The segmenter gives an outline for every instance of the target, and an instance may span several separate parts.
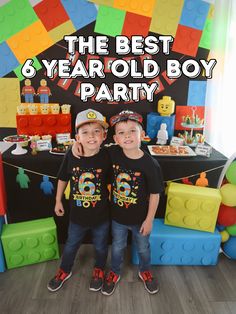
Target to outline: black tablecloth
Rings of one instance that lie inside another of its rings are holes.
[[[11,154],[12,148],[3,153],[4,170],[7,195],[7,211],[8,219],[11,223],[54,216],[58,230],[59,243],[64,243],[67,234],[68,218],[69,214],[68,201],[64,200],[64,204],[66,212],[65,217],[55,217],[54,210],[56,187],[57,182],[55,178],[49,178],[54,186],[54,190],[53,195],[45,195],[40,188],[40,184],[43,180],[43,175],[55,177],[61,163],[63,156],[53,155],[48,152],[39,152],[36,156],[32,156],[29,152],[25,155],[16,156]],[[188,179],[195,184],[200,172],[211,170],[207,174],[210,187],[216,187],[223,166],[226,162],[227,158],[217,151],[213,149],[211,156],[209,158],[200,156],[192,157],[155,157],[159,162],[162,169],[163,175],[165,181],[174,180],[194,175]],[[18,173],[18,167],[22,167],[30,179],[29,189],[21,189],[18,183],[16,183],[16,177]],[[165,207],[165,198],[163,195],[156,215],[159,217],[164,217]],[[175,182],[182,182],[178,180]]]

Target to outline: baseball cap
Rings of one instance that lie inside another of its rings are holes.
[[[123,110],[125,111],[122,111],[118,114],[110,118],[110,124],[112,127],[119,122],[130,120],[138,122],[141,126],[142,126],[143,119],[141,115],[135,112],[127,110]]]
[[[82,111],[76,115],[75,126],[76,129],[82,125],[86,123],[95,122],[101,124],[105,129],[109,127],[108,123],[104,120],[106,120],[104,116],[99,112],[95,110],[91,109],[87,109],[87,110]]]

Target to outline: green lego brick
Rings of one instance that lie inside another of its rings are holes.
[[[11,1],[0,7],[0,43],[1,43],[33,23],[38,20],[37,16],[28,0],[11,0]]]
[[[122,10],[106,6],[99,6],[98,14],[97,16],[95,28],[94,32],[100,33],[111,36],[114,36],[121,35],[125,17],[126,12]]]
[[[51,217],[37,220],[4,225],[1,238],[7,266],[8,269],[29,265],[53,259],[59,258],[58,242],[57,241],[56,225],[53,218]]]
[[[22,69],[23,64],[20,64],[14,71],[16,75],[20,81],[24,80],[26,78],[22,75],[21,71],[21,67]],[[33,60],[33,66],[37,71],[42,68],[42,66],[38,59],[35,57],[31,59]]]
[[[203,31],[199,45],[199,47],[207,49],[210,49],[211,47],[212,28],[212,26],[213,20],[209,19],[207,19],[205,23],[204,29]]]

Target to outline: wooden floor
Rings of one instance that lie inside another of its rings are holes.
[[[178,314],[207,313],[222,314],[227,313],[236,314],[236,261],[230,260],[221,255],[217,266],[209,267],[156,266],[152,269],[158,277],[160,285],[160,292],[155,295],[149,295],[144,288],[142,283],[137,277],[137,270],[135,266],[131,265],[129,251],[127,253],[122,278],[113,296],[104,296],[99,292],[90,292],[88,288],[93,262],[93,250],[91,245],[87,244],[81,247],[73,269],[73,275],[58,292],[50,293],[46,288],[48,280],[53,276],[59,265],[59,260],[39,264],[10,270],[0,274],[0,313],[5,314],[54,313],[65,313],[97,314],[101,313],[140,314],[165,314],[169,313]]]

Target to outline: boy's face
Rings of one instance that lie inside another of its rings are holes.
[[[114,141],[123,149],[127,150],[131,150],[139,148],[142,140],[144,136],[144,132],[141,127],[138,123],[134,121],[128,120],[129,121],[120,122],[116,124],[115,129]]]
[[[99,149],[102,143],[105,139],[106,137],[106,133],[103,127],[98,123],[87,123],[79,127],[78,131],[76,135],[76,140],[82,145],[84,150],[95,151]]]

